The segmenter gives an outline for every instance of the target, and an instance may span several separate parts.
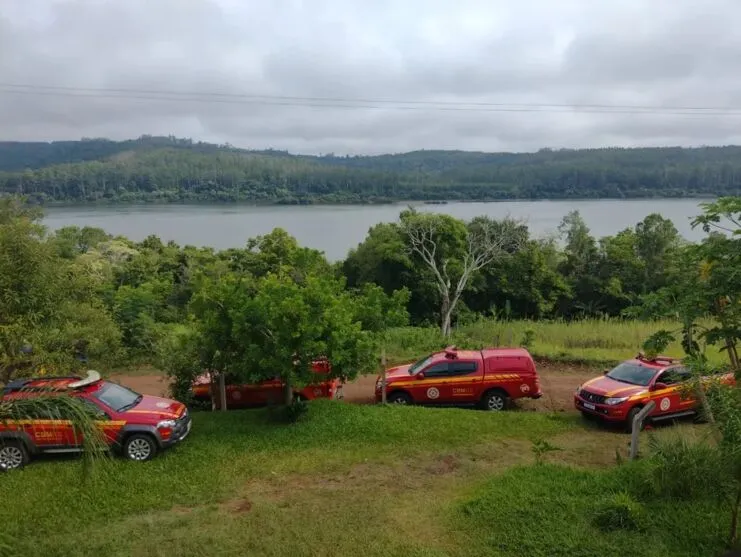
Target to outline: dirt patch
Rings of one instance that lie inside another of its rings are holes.
[[[152,396],[167,397],[169,396],[168,382],[166,377],[162,375],[137,375],[113,374],[108,379],[130,388],[139,393]]]
[[[377,379],[377,375],[368,375],[359,377],[355,380],[344,385],[343,390],[344,400],[348,402],[359,404],[371,404],[375,402],[375,384]]]
[[[425,468],[426,472],[433,475],[440,475],[453,473],[460,468],[460,460],[455,456],[451,455],[447,455],[439,458],[432,464]]]
[[[246,499],[235,499],[227,502],[221,505],[220,508],[232,514],[245,514],[251,511],[253,506],[252,502]]]

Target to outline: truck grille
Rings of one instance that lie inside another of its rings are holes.
[[[582,389],[579,394],[581,398],[589,402],[599,404],[603,404],[606,399],[606,396],[596,394]]]

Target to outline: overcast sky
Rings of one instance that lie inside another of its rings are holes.
[[[145,134],[170,134],[250,148],[274,148],[307,153],[368,154],[433,148],[496,151],[530,151],[545,147],[741,144],[741,0],[304,0],[0,0],[0,140],[49,140],[88,137],[130,138]],[[740,115],[648,114],[587,113],[539,106],[544,104],[721,107],[738,108]],[[445,102],[444,110],[435,109],[424,102]],[[138,91],[100,93],[99,89],[126,89]],[[514,104],[539,105],[511,112]],[[474,106],[469,103],[497,103],[509,106]],[[313,101],[306,98],[331,98],[345,101]],[[31,90],[7,85],[32,85]],[[161,91],[165,100],[151,99]]]

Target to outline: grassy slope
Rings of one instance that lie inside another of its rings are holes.
[[[609,540],[628,543],[633,555],[682,555],[697,541],[702,549],[719,546],[723,537],[713,525],[719,515],[715,506],[663,507],[654,542],[639,534],[614,535],[606,540],[596,538],[585,521],[599,492],[610,487],[610,473],[594,470],[613,463],[616,447],[625,448],[626,436],[587,427],[576,416],[521,412],[493,414],[470,410],[356,406],[323,400],[312,404],[308,421],[291,426],[271,424],[267,411],[247,411],[222,414],[196,413],[193,435],[181,446],[144,465],[115,460],[98,469],[92,485],[80,486],[78,462],[37,462],[21,472],[5,475],[0,483],[0,519],[4,536],[11,536],[20,556],[54,555],[351,555],[558,555],[551,547],[582,548],[568,555],[594,555],[610,547]],[[547,458],[579,469],[533,465],[532,440],[543,438],[564,449]],[[680,513],[680,526],[695,522],[702,527],[675,537],[674,515]]]
[[[483,320],[472,324],[459,327],[450,343],[463,347],[505,346],[520,345],[528,330],[532,330],[533,340],[530,349],[535,357],[556,362],[579,363],[596,366],[613,365],[619,361],[636,355],[645,339],[660,329],[675,331],[679,329],[680,323],[671,321],[651,322],[616,320],[588,320],[572,322],[524,321],[497,321]],[[436,328],[414,328],[410,327],[392,330],[388,353],[394,362],[409,361],[445,345]],[[726,356],[711,346],[706,353],[712,362],[720,364],[727,362]],[[676,341],[667,351],[668,355],[679,357],[684,356],[680,344]]]
[[[461,347],[510,346],[521,345],[526,331],[531,330],[534,336],[530,349],[537,359],[570,364],[582,364],[600,369],[636,355],[645,339],[660,329],[677,331],[681,325],[677,322],[669,321],[650,322],[614,320],[587,320],[571,322],[549,321],[501,321],[485,320],[459,327],[450,341],[443,340],[437,328],[411,327],[394,329],[390,332],[387,354],[390,364],[413,361],[448,344],[455,344]],[[140,366],[133,369],[128,367],[113,372],[127,374],[155,374],[160,372],[148,366]],[[727,363],[727,357],[716,348],[708,347],[707,355],[711,362],[718,365]],[[668,356],[683,357],[683,352],[679,342],[675,342],[667,351]]]

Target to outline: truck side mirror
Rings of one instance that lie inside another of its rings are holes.
[[[659,390],[667,388],[668,386],[667,384],[660,382],[656,382],[658,383],[655,383],[652,390]]]
[[[420,372],[416,374],[416,379],[420,380],[425,378],[424,372]]]

